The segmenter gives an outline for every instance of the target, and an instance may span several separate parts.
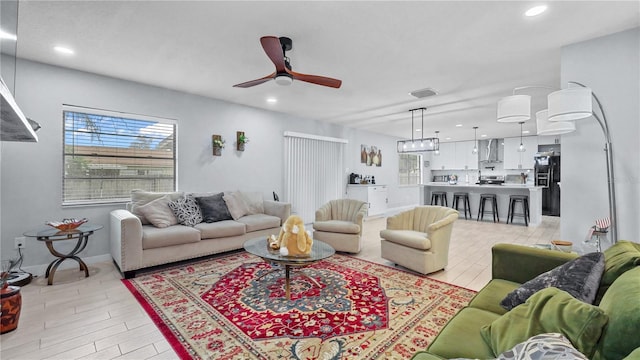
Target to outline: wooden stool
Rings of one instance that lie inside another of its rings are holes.
[[[465,192],[455,192],[453,195],[452,208],[458,210],[458,203],[459,199],[462,199],[465,217],[466,220],[467,218],[467,212],[469,213],[469,217],[473,218],[472,217],[471,211],[470,209],[469,194]]]
[[[493,222],[499,222],[499,216],[498,211],[497,198],[496,194],[480,194],[480,200],[477,221],[483,220],[485,209],[485,202],[488,200],[491,204],[491,212],[493,215]]]
[[[511,195],[510,197],[508,214],[507,219],[507,225],[510,221],[513,225],[513,217],[516,216],[524,218],[525,226],[527,226],[530,219],[529,207],[528,196],[524,195]],[[515,213],[515,204],[520,203],[522,207],[522,213]]]
[[[447,197],[447,193],[443,191],[433,191],[432,194],[431,201],[431,205],[438,205],[448,207]]]

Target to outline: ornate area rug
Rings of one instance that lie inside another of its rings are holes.
[[[244,251],[151,273],[123,282],[140,302],[182,359],[408,359],[417,351],[424,350],[448,320],[471,300],[476,292],[389,267],[342,255],[337,255],[300,270],[292,271],[291,300],[285,298],[284,270],[268,273],[278,268]],[[295,273],[299,271],[316,280],[320,287],[307,278]]]

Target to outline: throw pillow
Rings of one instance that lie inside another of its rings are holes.
[[[220,221],[225,220],[231,220],[232,218],[230,213],[223,198],[224,193],[221,193],[210,196],[204,197],[197,197],[196,199],[200,208],[202,212],[203,217],[203,221],[208,223]]]
[[[540,275],[533,279],[526,282],[510,293],[501,301],[500,305],[505,309],[510,310],[523,303],[531,296],[539,290],[550,287],[555,287],[560,289],[566,291],[577,299],[587,303],[592,304],[596,296],[604,268],[604,255],[601,253],[590,253],[568,262]]]
[[[163,228],[178,224],[178,220],[173,213],[168,204],[172,201],[170,195],[165,195],[165,196],[138,207],[138,211],[152,224],[156,227]]]
[[[499,355],[496,360],[550,360],[565,359],[588,360],[588,358],[574,348],[570,341],[560,333],[547,333],[534,336]]]
[[[176,200],[184,196],[184,192],[153,192],[142,190],[136,189],[131,191],[131,200],[130,211],[140,219],[143,225],[147,225],[151,223],[147,220],[143,214],[138,211],[138,208],[152,201],[160,198],[166,195],[170,196],[172,200]]]
[[[248,214],[264,214],[264,205],[263,194],[259,192],[240,192],[248,208]]]
[[[173,201],[169,202],[168,206],[169,206],[178,220],[180,224],[193,227],[197,224],[202,222],[203,218],[201,210],[196,200],[191,196],[184,196],[186,197]]]
[[[608,320],[607,316],[602,309],[578,300],[564,291],[551,287],[542,290],[533,295],[523,304],[516,307],[490,324],[482,327],[480,331],[484,340],[491,348],[496,356],[535,335],[546,333],[560,333],[567,337],[577,350],[589,358],[593,355],[596,345]]]
[[[609,248],[604,251],[605,263],[605,267],[597,297],[596,303],[599,303],[607,290],[620,275],[633,268],[640,265],[640,244],[624,240],[620,240]]]
[[[242,195],[238,192],[233,192],[229,193],[223,194],[223,198],[231,215],[234,220],[237,220],[247,214],[248,214],[249,210],[244,200]]]

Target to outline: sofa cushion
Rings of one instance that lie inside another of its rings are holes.
[[[547,333],[534,336],[518,344],[511,349],[504,352],[498,356],[496,360],[556,360],[560,359],[583,360],[589,360],[585,355],[576,350],[568,339],[559,333]]]
[[[604,254],[595,252],[579,257],[540,275],[531,280],[526,282],[506,296],[499,304],[509,311],[516,306],[525,302],[529,297],[543,288],[554,287],[563,290],[567,292],[577,299],[590,304],[595,300],[596,294],[604,268]]]
[[[236,221],[246,225],[246,232],[252,232],[267,229],[274,228],[278,228],[281,223],[281,218],[273,216],[264,214],[255,214],[251,215],[246,215]]]
[[[264,214],[264,203],[263,194],[260,192],[240,192],[248,208],[248,213],[246,213],[250,215],[257,214]]]
[[[249,210],[245,202],[243,197],[240,192],[231,192],[223,194],[223,198],[231,215],[233,220],[237,220],[243,216],[248,214]]]
[[[131,202],[128,208],[130,211],[140,219],[143,225],[147,225],[151,223],[138,211],[139,207],[144,205],[152,201],[160,198],[168,194],[172,201],[180,198],[184,196],[184,192],[152,192],[136,189],[131,191]]]
[[[508,294],[520,286],[519,283],[501,279],[493,279],[480,291],[476,295],[469,304],[470,307],[486,310],[501,315],[508,311],[501,306],[500,305],[500,301]]]
[[[482,327],[480,332],[485,341],[493,350],[495,356],[513,347],[517,344],[535,335],[546,333],[561,333],[569,339],[576,349],[590,358],[594,351],[608,318],[603,310],[595,306],[579,301],[567,292],[552,287],[541,290],[529,298],[526,302],[514,308],[490,324]]]
[[[427,237],[426,233],[410,230],[393,230],[385,229],[380,232],[380,236],[384,239],[392,242],[398,244],[406,246],[417,249],[425,250],[429,250],[431,247],[431,241]]]
[[[166,195],[149,202],[141,206],[137,207],[138,212],[144,216],[153,226],[160,228],[166,228],[166,227],[178,224],[178,220],[169,206],[169,203],[172,201],[170,195]]]
[[[223,198],[224,194],[220,193],[210,196],[202,197],[195,197],[201,209],[203,216],[203,221],[208,223],[220,221],[225,220],[232,220],[232,216],[229,212],[225,202]]]
[[[360,227],[359,225],[349,221],[333,220],[326,221],[317,221],[313,223],[313,229],[319,231],[338,233],[356,234],[360,233]]]
[[[635,267],[640,266],[640,244],[624,240],[620,240],[612,246],[604,251],[605,261],[605,269],[603,274],[595,303],[598,304],[611,284],[621,275],[627,271]]]
[[[609,316],[609,321],[605,327],[597,347],[594,359],[620,359],[625,357],[635,349],[640,347],[640,267],[636,267],[618,277],[605,294],[599,306]]]
[[[150,226],[143,226],[142,245],[142,249],[149,249],[158,248],[189,243],[195,243],[200,241],[200,231],[190,227],[181,225],[176,225],[165,228],[158,228]]]
[[[483,339],[480,333],[480,328],[491,323],[500,317],[498,315],[484,310],[468,307],[466,307],[456,314],[445,326],[430,345],[427,350],[431,353],[447,359],[456,358],[475,358],[484,359],[493,358],[494,354],[491,348]]]
[[[213,239],[234,236],[242,235],[246,233],[246,228],[244,224],[231,220],[225,220],[212,223],[201,223],[194,226],[201,232],[201,239]]]
[[[169,202],[169,206],[178,220],[180,224],[188,226],[193,226],[203,221],[202,213],[198,204],[196,200],[192,196],[188,195],[183,198],[173,201]]]

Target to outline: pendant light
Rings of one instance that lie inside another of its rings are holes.
[[[435,149],[434,154],[436,155],[440,155],[439,148],[439,136],[438,138],[439,131],[435,131],[436,136],[436,140],[438,144],[438,147]],[[432,143],[433,144],[433,141],[432,139]],[[432,145],[432,147],[434,146]]]
[[[421,141],[420,146],[423,147],[424,147],[424,110],[427,108],[421,108]],[[433,142],[430,143],[433,144]]]
[[[524,123],[522,120],[520,123],[519,121],[520,127],[520,144],[518,148],[518,152],[525,152],[526,150],[526,149],[523,144],[522,138],[522,126]]]
[[[472,154],[476,154],[478,153],[477,140],[477,126],[475,126],[473,127],[474,131],[474,147],[472,151]]]

